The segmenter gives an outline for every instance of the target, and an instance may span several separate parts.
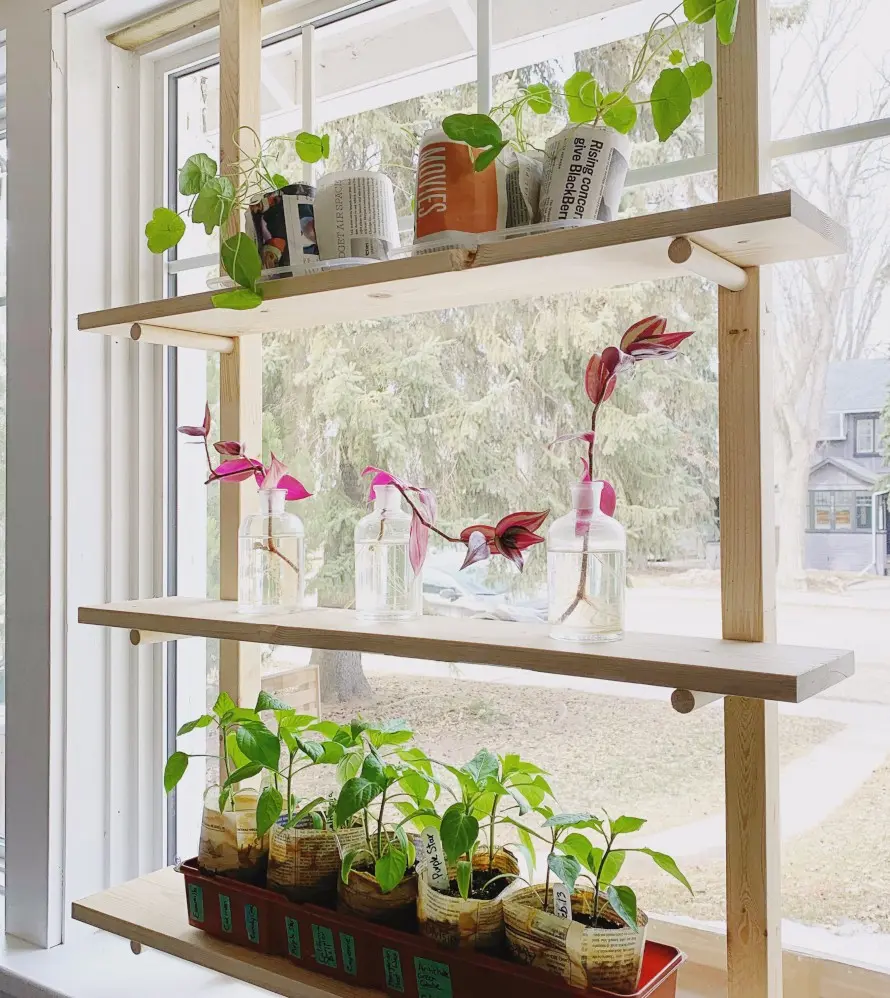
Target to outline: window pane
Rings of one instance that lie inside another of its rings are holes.
[[[870,530],[872,525],[872,501],[870,496],[857,496],[856,501],[856,529]]]
[[[856,420],[856,452],[862,454],[870,454],[874,452],[875,448],[875,420],[871,418],[860,418]]]
[[[887,10],[885,0],[855,0],[849,3],[839,3],[834,0],[812,0],[804,4],[795,0],[772,0],[772,127],[775,138],[789,137],[886,117],[890,108],[890,86],[886,72],[886,44]]]

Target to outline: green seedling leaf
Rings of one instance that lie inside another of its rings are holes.
[[[330,137],[328,133],[321,135],[322,151],[322,158],[325,159],[329,158],[330,154]]]
[[[581,865],[575,857],[555,854],[549,854],[547,864],[550,870],[568,889],[570,893],[574,891],[576,881],[581,871]]]
[[[529,108],[535,113],[541,115],[549,113],[553,108],[553,98],[549,87],[542,83],[533,83],[526,88],[526,92],[529,98],[527,102]]]
[[[679,50],[675,49],[670,52],[669,56],[669,60],[670,64],[676,66],[681,64],[683,60],[683,53]]]
[[[416,769],[431,777],[433,776],[433,771],[432,764],[425,752],[421,749],[417,747],[401,748],[396,751],[397,757],[403,761],[410,764]]]
[[[430,782],[423,774],[413,771],[406,771],[399,782],[400,787],[413,799],[418,802],[425,800],[430,786]]]
[[[499,768],[499,761],[496,755],[483,748],[466,764],[462,768],[473,780],[480,789],[490,779],[497,779]]]
[[[691,110],[692,94],[690,85],[683,71],[677,68],[670,68],[662,71],[652,89],[651,100],[653,119],[660,141],[665,142],[687,118]]]
[[[347,781],[341,789],[335,809],[337,824],[342,826],[357,813],[365,808],[376,797],[382,792],[380,786],[360,777],[356,777]]]
[[[210,180],[203,186],[194,203],[191,210],[191,220],[197,224],[204,224],[206,233],[210,236],[217,227],[221,227],[229,217],[233,208],[235,196],[235,191],[232,182],[226,177],[219,176]]]
[[[573,857],[579,861],[581,865],[588,869],[596,869],[592,866],[591,859],[592,845],[589,839],[580,833],[575,832],[566,836],[559,846],[565,854]],[[602,850],[599,850],[601,856]]]
[[[291,714],[292,710],[289,705],[265,691],[261,691],[258,696],[255,708],[254,709],[257,714],[263,711],[283,711],[287,715]],[[281,724],[282,718],[278,717],[279,724]]]
[[[481,114],[471,114],[457,113],[445,117],[442,123],[442,127],[446,135],[453,140],[464,142],[474,148],[486,148],[503,142],[503,135],[500,127],[489,115]]]
[[[227,756],[237,770],[250,763],[250,761],[244,754],[237,745],[236,736],[235,731],[230,731],[226,737],[226,748]]]
[[[295,827],[308,815],[312,814],[318,808],[326,803],[326,799],[322,797],[317,797],[306,804],[295,813],[288,821],[284,828],[291,828]],[[323,827],[321,820],[317,826],[313,819],[313,824],[317,827]]]
[[[234,707],[223,715],[220,719],[220,723],[227,726],[236,723],[251,722],[258,723],[262,723],[257,713],[253,710],[248,708]]]
[[[294,147],[297,154],[302,161],[308,163],[315,163],[325,158],[324,146],[322,138],[312,133],[304,132],[299,132],[294,141]]]
[[[228,788],[224,788],[219,792],[218,803],[218,808],[220,813],[224,812],[230,796],[230,791]]]
[[[510,143],[507,141],[502,141],[481,152],[474,160],[474,171],[478,173],[483,171],[489,167],[506,147]]]
[[[261,292],[241,288],[223,292],[213,295],[211,299],[214,307],[236,310],[248,310],[256,308],[263,303],[264,299]]]
[[[252,291],[256,291],[256,285],[262,273],[262,264],[256,244],[246,233],[239,233],[222,242],[221,251],[221,260],[225,270],[229,277],[242,287]]]
[[[441,838],[448,862],[455,862],[463,855],[470,854],[477,839],[479,831],[479,822],[476,817],[466,812],[463,804],[457,803],[448,808],[442,818],[441,827]]]
[[[389,745],[398,745],[410,741],[413,736],[413,731],[406,721],[399,719],[374,727],[369,727],[365,729],[368,737],[374,747],[378,748]]]
[[[529,801],[522,792],[512,786],[507,791],[510,796],[519,805],[519,811],[520,817],[530,812],[532,808],[532,806]]]
[[[296,738],[297,747],[315,764],[338,764],[346,752],[342,745],[331,741],[320,742],[312,741],[306,741]]]
[[[350,752],[345,754],[337,765],[337,781],[341,786],[351,779],[357,776],[361,770],[363,762],[362,755],[358,752]]]
[[[199,153],[189,157],[183,165],[179,173],[179,192],[185,196],[191,196],[199,194],[207,182],[216,177],[218,170],[217,164],[211,157],[204,153]]]
[[[471,862],[463,860],[457,862],[456,873],[456,878],[459,892],[462,899],[466,900],[469,898],[472,880],[472,874],[473,870]]]
[[[203,715],[197,719],[184,723],[179,729],[177,733],[177,737],[187,734],[196,729],[206,728],[215,721],[213,715]]]
[[[227,790],[236,784],[252,779],[259,774],[263,770],[263,766],[256,762],[248,762],[247,764],[235,770],[226,780],[223,785],[223,789]]]
[[[627,925],[635,930],[639,931],[637,919],[637,902],[635,894],[630,887],[610,885],[606,891],[607,897],[614,911]]]
[[[319,732],[327,739],[333,739],[340,730],[340,726],[336,722],[321,720],[308,725],[307,730]]]
[[[553,815],[546,820],[545,827],[556,828],[563,828],[580,826],[594,818],[588,813],[562,813]]]
[[[609,853],[603,864],[603,849],[595,847],[590,850],[587,863],[582,860],[582,864],[596,877],[599,872],[599,879],[601,888],[613,882],[617,877],[625,861],[626,853],[621,850],[616,850]]]
[[[152,218],[145,227],[148,249],[155,254],[160,254],[178,244],[185,234],[186,226],[182,218],[175,212],[167,208],[156,208],[153,213]]]
[[[536,864],[536,853],[530,832],[522,826],[517,824],[518,835],[521,847],[524,850],[530,879],[534,876]]]
[[[343,856],[341,862],[341,879],[344,884],[348,885],[350,873],[351,873],[360,854],[367,853],[368,849],[360,848],[347,851]]]
[[[683,72],[689,84],[691,93],[694,99],[703,96],[711,87],[713,83],[713,76],[710,64],[704,61],[700,61],[684,68]]]
[[[684,14],[688,21],[701,24],[706,22],[714,18],[716,11],[716,0],[683,0],[683,4]]]
[[[275,787],[266,787],[262,792],[257,803],[256,813],[257,833],[258,838],[264,836],[281,815],[283,803],[282,794]]]
[[[228,693],[222,691],[218,696],[213,708],[213,712],[218,718],[235,709],[236,705]]]
[[[189,760],[189,756],[182,752],[176,752],[171,755],[167,761],[164,772],[164,782],[165,792],[169,794],[173,790],[187,770]]]
[[[666,854],[662,853],[646,848],[632,851],[638,851],[650,856],[659,867],[680,882],[690,893],[694,895],[694,893],[689,882],[685,876],[680,870],[673,858]]]
[[[631,130],[637,121],[637,108],[627,95],[623,95],[617,91],[607,94],[604,100],[603,123],[624,135]]]
[[[260,722],[246,721],[236,731],[236,742],[240,750],[250,761],[258,763],[266,768],[277,770],[280,756],[280,746],[278,737],[274,734]]]
[[[278,173],[274,173],[271,178],[273,185],[277,191],[289,186],[289,182],[287,178]]]
[[[383,894],[389,893],[397,887],[405,875],[408,866],[407,853],[397,846],[391,843],[383,855],[376,860],[374,874]]]
[[[296,736],[286,727],[279,725],[279,735],[285,746],[290,756],[295,755],[298,750],[298,745]]]
[[[602,91],[590,72],[586,71],[578,71],[567,80],[564,88],[566,97],[569,120],[575,123],[584,123],[594,120],[598,113],[597,109],[602,100]]]
[[[387,786],[388,783],[385,771],[385,766],[377,755],[369,754],[364,760],[361,771],[361,777],[365,780],[381,789]]]
[[[646,823],[646,819],[626,816],[620,816],[610,822],[611,832],[613,836],[632,833],[640,830]]]
[[[518,754],[507,754],[502,759],[502,771],[505,780],[511,773],[516,773],[525,774],[530,776],[539,775],[547,775],[548,772],[529,762],[523,761]]]
[[[718,38],[722,44],[729,45],[733,41],[738,18],[739,6],[738,0],[717,0],[716,13],[717,30]]]

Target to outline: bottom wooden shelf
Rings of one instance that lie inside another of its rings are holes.
[[[72,914],[74,919],[288,998],[322,998],[332,995],[348,998],[387,998],[382,992],[354,986],[303,970],[283,958],[254,953],[246,948],[216,939],[188,923],[181,875],[169,868],[73,903]]]

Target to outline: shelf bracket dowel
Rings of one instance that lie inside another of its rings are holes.
[[[680,689],[675,689],[671,695],[671,704],[675,711],[681,714],[689,714],[719,700],[723,699],[723,695],[719,694]]]
[[[167,346],[197,349],[224,354],[231,354],[236,346],[233,338],[218,335],[158,326],[147,323],[136,322],[131,326],[130,337],[133,341]]]
[[[130,644],[135,647],[144,647],[156,644],[180,640],[185,636],[171,633],[156,632],[134,628],[130,630],[129,635]]]
[[[673,238],[668,249],[668,256],[671,262],[681,268],[685,273],[701,277],[714,282],[721,287],[731,291],[741,291],[747,286],[748,276],[745,270],[697,244],[684,236]]]

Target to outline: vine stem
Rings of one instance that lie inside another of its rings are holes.
[[[419,520],[425,526],[430,530],[445,540],[451,543],[458,543],[467,544],[460,537],[455,538],[451,536],[437,527],[426,518],[412,501],[403,487],[397,484],[395,486]]]

